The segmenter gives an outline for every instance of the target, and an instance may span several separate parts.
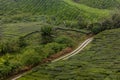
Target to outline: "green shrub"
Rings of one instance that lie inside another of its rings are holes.
[[[0,42],[0,54],[10,53],[19,51],[20,49],[20,47],[17,40],[12,40],[8,41]]]
[[[10,73],[16,73],[18,69],[19,70],[21,66],[20,60],[19,62],[18,59],[17,59],[13,57],[8,54],[6,55],[1,58],[0,59],[0,80],[7,77],[8,76],[12,74]]]
[[[19,47],[25,47],[27,45],[24,38],[22,37],[21,36],[18,40]]]
[[[45,46],[43,50],[44,54],[51,55],[56,53],[60,51],[66,47],[65,45],[53,42],[54,43],[49,43],[46,45]]]
[[[21,60],[22,62],[23,60],[23,64],[27,66],[34,66],[34,65],[39,63],[41,59],[41,56],[38,54],[40,53],[38,53],[33,49],[27,49],[23,54]]]
[[[105,26],[104,28],[100,23],[93,23],[95,24],[91,24],[93,25],[92,27],[92,31],[95,35],[96,34],[104,30],[105,30]]]
[[[25,42],[24,38],[20,37],[20,38],[12,40],[0,41],[0,54],[4,54],[9,53],[19,52],[19,51],[21,48],[26,46],[26,42]]]
[[[107,29],[111,29],[120,28],[120,13],[116,12],[113,14],[112,14],[111,18],[108,18],[102,21],[102,26],[106,28]]]
[[[77,28],[79,25],[77,21],[65,21],[64,24],[66,27],[73,28]]]
[[[61,36],[57,38],[56,37],[55,42],[56,42],[60,44],[64,44],[69,47],[72,47],[73,45],[73,40],[69,37],[65,36]]]
[[[2,79],[9,75],[9,74],[11,71],[11,67],[9,66],[1,65],[0,68],[0,79]]]
[[[112,28],[120,28],[120,12],[119,14],[120,11],[116,12],[112,17],[113,22],[112,22],[114,27]]]
[[[102,21],[95,23],[94,23],[89,26],[93,29],[90,30],[95,34],[96,34],[102,31],[110,29],[120,28],[120,14],[118,13],[116,13],[112,15],[111,18],[108,18]]]
[[[53,30],[51,26],[44,26],[42,27],[41,28],[41,33],[42,41],[41,39],[42,44],[46,44],[52,42],[53,38],[52,36],[53,34]]]

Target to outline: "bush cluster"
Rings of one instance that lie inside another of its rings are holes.
[[[9,45],[3,44],[5,45],[0,47],[2,48],[0,48],[2,53],[1,53],[2,55],[4,51],[4,55],[0,58],[0,80],[4,79],[9,76],[11,75],[11,72],[13,74],[25,69],[25,68],[29,68],[34,66],[38,64],[42,61],[42,59],[46,58],[53,54],[57,53],[67,47],[71,47],[73,46],[72,42],[73,43],[72,39],[68,37],[64,36],[60,36],[56,38],[54,38],[54,40],[52,42],[44,44],[42,44],[35,46],[31,46],[29,45],[25,46],[25,41],[21,39],[20,37],[18,41],[11,41],[10,40]],[[16,53],[12,55],[11,54],[11,53]],[[7,49],[6,47],[7,45]]]
[[[96,34],[102,31],[109,29],[120,28],[120,14],[119,13],[115,13],[117,14],[114,14],[111,18],[103,20],[103,21],[91,24],[89,27],[94,34]]]
[[[0,41],[0,55],[6,54],[7,53],[11,53],[18,52],[22,47],[26,46],[25,40],[23,38],[19,38],[19,39],[10,40],[4,41]]]

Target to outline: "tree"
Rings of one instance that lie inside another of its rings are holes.
[[[19,47],[25,47],[27,45],[25,41],[24,37],[19,37],[18,41]]]
[[[120,13],[119,12],[117,13],[112,16],[113,24],[114,28],[120,28]]]
[[[41,42],[42,44],[46,44],[52,42],[53,38],[52,34],[53,36],[53,28],[50,26],[43,26],[45,27],[41,27],[41,38],[42,36]]]

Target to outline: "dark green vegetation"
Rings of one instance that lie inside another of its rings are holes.
[[[42,42],[40,43],[45,44],[52,42],[53,40],[53,31],[51,26],[45,26],[41,28],[41,33],[42,41],[41,39]]]
[[[28,69],[40,63],[43,58],[46,58],[51,55],[59,52],[67,47],[73,48],[80,42],[86,39],[86,35],[77,32],[97,34],[102,31],[109,29],[119,28],[120,26],[120,17],[119,8],[120,0],[103,0],[91,0],[93,1],[85,0],[54,0],[0,0],[0,79],[3,79],[7,77],[12,73],[16,73],[22,70]],[[59,27],[63,28],[62,31],[57,29]],[[97,1],[97,4],[93,4],[96,3]]]
[[[17,41],[13,41],[13,40],[5,42],[6,43],[1,42],[0,53],[1,53],[0,62],[0,80],[3,79],[3,80],[7,77],[18,72],[23,71],[29,69],[34,66],[39,64],[43,59],[49,57],[49,56],[59,52],[68,47],[73,48],[77,43],[78,42],[85,40],[85,35],[77,32],[70,31],[66,31],[56,30],[55,32],[58,34],[53,34],[54,36],[51,40],[49,37],[50,42],[44,43],[43,45],[42,40],[43,40],[41,36],[42,33],[40,32],[36,32],[32,34],[24,36],[24,37],[19,38],[19,40]],[[77,39],[77,37],[80,37],[80,39]],[[65,34],[64,35],[64,36],[61,35]],[[74,42],[75,41],[77,42]]]
[[[111,29],[120,28],[120,14],[116,12],[112,17],[103,21],[94,23],[90,25],[91,31],[95,34],[96,34],[105,30]]]
[[[120,35],[120,29],[114,29],[112,30],[108,30],[101,33],[96,36],[92,42],[85,50],[73,57],[65,61],[61,61],[54,63],[48,64],[41,66],[38,67],[29,72],[28,74],[17,80],[119,80],[120,78],[120,43],[120,38],[119,33]]]

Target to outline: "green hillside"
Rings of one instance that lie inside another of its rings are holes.
[[[112,41],[118,39],[119,44],[119,33],[120,29],[116,30],[104,31],[110,29],[120,28],[120,12],[119,8],[120,4],[120,0],[64,0],[0,0],[0,80],[4,80],[9,77],[22,71],[23,72],[32,68],[40,63],[45,59],[53,55],[61,53],[62,54],[67,54],[63,52],[65,50],[69,52],[76,48],[79,42],[80,43],[92,35],[99,34],[95,38],[93,42],[89,45],[88,49],[84,50],[80,56],[80,54],[74,57],[69,60],[51,64],[36,69],[32,71],[36,73],[31,73],[27,75],[28,78],[40,80],[38,79],[43,76],[41,79],[49,80],[53,80],[53,77],[58,80],[60,79],[65,80],[69,77],[72,79],[73,77],[83,79],[95,78],[98,79],[97,77],[101,76],[101,80],[107,75],[113,76],[119,74],[118,66],[116,63],[116,67],[108,68],[113,64],[112,60],[114,59],[119,62],[118,57],[114,50],[110,47],[114,45],[117,53],[120,45]],[[108,65],[104,63],[98,66],[97,61],[98,59],[103,58],[102,56],[107,57],[104,59]],[[92,63],[94,58],[97,63]],[[82,73],[79,73],[79,66]],[[100,53],[98,51],[101,51],[102,55],[101,57]],[[70,69],[71,73],[67,75]],[[27,79],[26,76],[21,79]],[[109,59],[108,53],[111,55]],[[94,56],[93,60],[90,56]],[[110,68],[114,71],[110,72]],[[106,43],[112,43],[109,45]],[[108,63],[110,59],[111,63]],[[69,65],[63,65],[67,63]],[[62,68],[62,70],[59,66],[59,64]],[[99,33],[103,31],[106,32]],[[97,66],[99,69],[97,70]],[[88,54],[93,53],[94,54]]]
[[[0,17],[1,31],[2,37],[6,39],[6,38],[24,36],[24,35],[35,31],[40,29],[42,27],[40,26],[49,25],[56,26],[61,25],[65,27],[76,28],[88,28],[87,26],[91,25],[90,24],[98,22],[105,19],[106,18],[111,17],[110,12],[112,11],[108,10],[103,10],[89,7],[85,5],[76,3],[71,0],[34,0],[0,0]],[[22,31],[22,30],[24,26],[24,31]],[[28,25],[28,24],[32,24],[33,25]]]
[[[119,80],[120,78],[120,70],[119,72],[120,66],[120,58],[119,54],[120,50],[120,38],[119,33],[120,35],[120,29],[115,29],[111,30],[108,30],[101,33],[96,36],[93,41],[85,50],[73,57],[65,61],[61,61],[40,66],[36,68],[31,71],[26,75],[19,79],[17,80],[72,80],[70,79],[75,80]]]
[[[4,24],[4,22],[9,22],[26,21],[31,21],[42,20],[40,19],[45,17],[43,16],[48,16],[51,18],[49,19],[56,20],[57,18],[57,22],[58,22],[62,20],[63,23],[63,20],[81,20],[79,19],[84,18],[86,19],[87,17],[89,21],[94,21],[107,17],[109,15],[109,11],[107,10],[102,10],[91,8],[87,6],[83,5],[79,5],[81,7],[79,8],[77,8],[74,6],[73,5],[77,5],[79,4],[77,4],[76,4],[70,0],[43,0],[45,1],[41,0],[11,0],[13,1],[9,0],[1,0],[0,3],[1,7],[0,12],[0,16],[1,20]],[[74,4],[72,5],[71,3],[72,3]]]
[[[120,10],[120,0],[72,0],[78,3],[87,5],[91,7],[102,9],[112,9],[119,8]]]

